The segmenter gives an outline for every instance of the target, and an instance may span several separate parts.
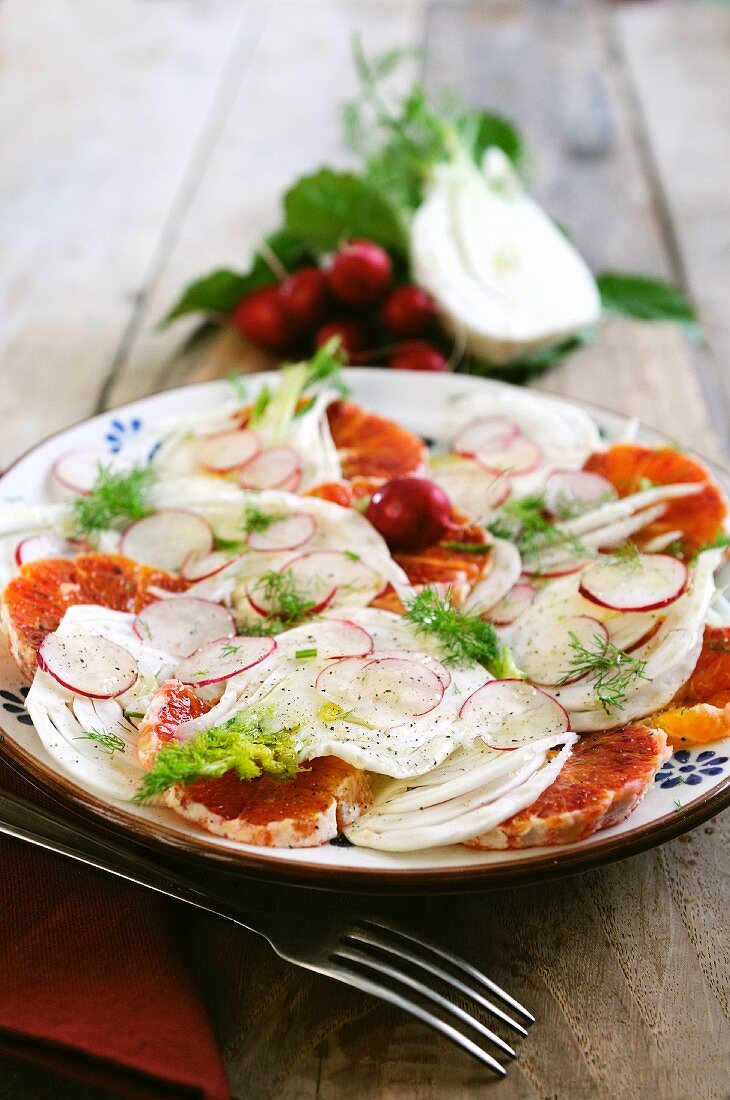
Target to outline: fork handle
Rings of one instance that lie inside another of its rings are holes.
[[[0,834],[24,841],[116,876],[233,922],[253,932],[258,932],[241,920],[237,910],[235,917],[225,903],[212,894],[204,893],[195,883],[184,876],[165,868],[152,859],[138,854],[111,839],[100,837],[82,823],[72,823],[50,810],[39,807],[19,796],[2,791],[0,795]]]

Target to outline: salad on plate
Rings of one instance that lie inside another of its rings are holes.
[[[327,343],[310,360],[289,365],[250,402],[231,393],[214,408],[162,420],[144,462],[78,448],[59,454],[47,471],[46,502],[4,501],[0,507],[1,615],[7,647],[29,686],[26,710],[55,768],[78,787],[114,804],[162,805],[196,827],[245,847],[304,848],[335,842],[392,854],[458,845],[487,851],[571,844],[618,823],[634,810],[674,751],[727,738],[730,689],[730,620],[721,582],[728,538],[728,500],[700,460],[669,446],[654,448],[630,438],[607,445],[589,413],[569,403],[491,381],[440,408],[432,441],[350,399],[345,390],[338,347]]]

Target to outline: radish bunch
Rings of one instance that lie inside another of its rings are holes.
[[[350,363],[379,362],[396,369],[438,371],[448,370],[447,358],[432,340],[435,333],[435,307],[432,297],[419,286],[408,284],[395,285],[393,260],[385,249],[371,240],[354,239],[341,246],[322,266],[307,265],[291,272],[277,285],[263,287],[248,294],[234,309],[230,321],[251,344],[274,354],[311,351],[338,336]]]

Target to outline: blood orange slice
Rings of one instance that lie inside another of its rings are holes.
[[[232,770],[219,778],[171,788],[164,797],[168,806],[212,833],[252,845],[278,847],[308,847],[320,845],[334,838],[371,804],[371,792],[365,773],[334,757],[323,757],[311,761],[291,779],[276,779],[265,775],[255,780],[243,781]],[[140,729],[139,752],[143,765],[151,767],[158,752],[173,740],[179,724],[208,711],[210,706],[188,688],[173,680],[162,686],[155,695]]]
[[[389,480],[397,476],[415,473],[424,465],[426,453],[425,446],[418,437],[393,421],[368,411],[350,401],[338,401],[329,406],[327,413],[331,435],[339,454],[343,475],[348,479],[355,477],[374,477]]]
[[[671,754],[663,732],[638,724],[618,730],[586,735],[578,743],[553,784],[529,807],[510,818],[488,833],[465,842],[467,846],[482,849],[528,848],[574,843],[624,820],[636,807],[648,788],[660,766]]]
[[[727,504],[720,488],[716,485],[707,469],[695,458],[670,448],[653,449],[637,444],[624,443],[615,445],[606,451],[589,456],[584,468],[607,479],[622,497],[641,491],[649,485],[661,485],[696,482],[706,483],[703,490],[692,495],[669,501],[662,515],[641,531],[640,540],[641,544],[668,532],[681,531],[683,555],[688,558],[700,547],[712,541],[722,530],[727,511]]]
[[[135,562],[119,555],[85,554],[71,560],[58,558],[31,562],[24,566],[5,588],[0,605],[0,614],[12,654],[22,672],[31,680],[36,668],[38,650],[46,636],[56,630],[68,606],[80,604],[95,604],[114,610],[136,613],[157,598],[154,588],[176,592],[183,590],[186,584],[163,571]]]
[[[678,748],[694,744],[703,744],[730,736],[730,627],[706,626],[701,654],[693,673],[672,701],[670,708],[652,717],[652,722],[665,731],[671,744]]]

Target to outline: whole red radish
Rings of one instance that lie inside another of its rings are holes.
[[[338,318],[324,324],[317,331],[314,338],[315,346],[319,347],[325,344],[334,337],[339,337],[342,350],[346,353],[348,363],[354,363],[360,361],[368,345],[368,332],[366,327],[356,319],[350,318]]]
[[[285,314],[278,286],[268,286],[252,292],[241,301],[234,311],[232,317],[233,324],[252,344],[269,351],[282,351],[291,343],[293,332]]]
[[[448,496],[436,483],[424,478],[403,475],[384,484],[373,494],[366,513],[368,519],[393,550],[418,551],[436,543],[455,526],[452,517],[452,508]]]
[[[403,370],[441,372],[449,369],[448,362],[438,349],[424,341],[404,341],[395,349],[388,362],[388,367]]]
[[[330,297],[327,274],[315,266],[308,266],[295,271],[282,282],[279,292],[285,317],[292,327],[299,330],[312,330],[323,321],[326,315]]]
[[[337,298],[348,304],[359,305],[374,303],[382,297],[391,282],[392,274],[392,262],[387,252],[375,242],[362,239],[354,239],[345,245],[335,254],[329,274],[329,281],[331,289]]]
[[[381,315],[384,325],[395,335],[401,337],[410,337],[418,335],[426,329],[435,316],[435,305],[431,296],[420,287],[413,285],[405,285],[392,290],[384,302]]]

